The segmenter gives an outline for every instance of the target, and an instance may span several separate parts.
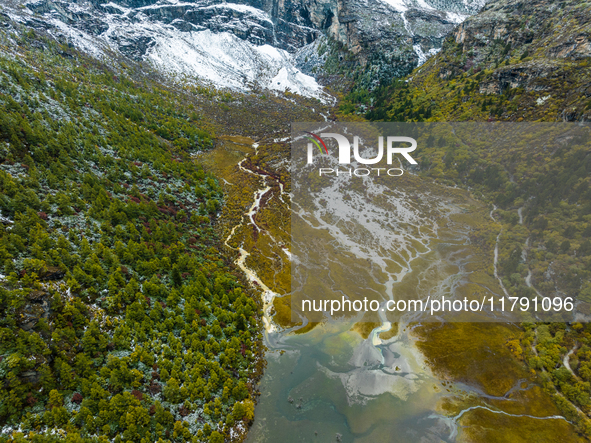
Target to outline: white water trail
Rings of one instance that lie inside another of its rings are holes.
[[[533,286],[531,282],[532,274],[531,270],[528,269],[528,274],[525,279],[525,282],[528,287],[533,289],[537,295],[538,296],[542,298],[543,298],[543,295]]]
[[[572,356],[576,349],[577,348],[573,348],[564,356],[563,360],[563,364],[571,373],[576,379],[579,379],[579,377],[575,374],[570,365],[570,363],[569,361],[571,354]]]
[[[568,399],[563,393],[559,391],[557,387],[553,383],[553,387],[556,394],[561,397],[572,406],[576,409],[580,416],[586,419],[588,418],[587,414],[581,410],[578,406]],[[540,356],[537,350],[538,332],[536,328],[535,332],[534,341],[532,344],[532,349],[535,355]],[[547,373],[546,369],[543,365],[540,371]],[[574,352],[574,348],[572,351]],[[569,367],[570,369],[570,364]]]
[[[503,283],[501,278],[499,277],[498,270],[498,266],[499,244],[499,240],[502,233],[502,227],[498,235],[497,234],[494,252],[494,259],[493,263],[494,267],[494,276],[497,280],[506,297],[510,296]],[[496,205],[493,205],[493,210],[489,213],[491,219],[496,222],[496,220],[493,215],[493,214],[497,209]]]
[[[526,286],[534,290],[538,297],[543,298],[542,294],[531,284],[532,273],[528,266],[527,274],[528,273],[524,280],[525,280]],[[525,264],[527,264],[530,236],[526,240],[524,247],[522,251],[522,259]],[[518,208],[519,221],[519,225],[523,225],[523,217],[522,213],[523,207]],[[535,314],[535,318],[539,319],[537,314]]]
[[[414,39],[415,35],[412,29],[408,20],[405,15],[406,11],[401,12],[401,17],[404,23],[404,26],[411,38],[413,44],[412,46],[414,51],[418,57],[418,63],[417,67],[419,67],[427,61],[427,57],[419,44],[414,44]]]
[[[384,284],[386,297],[380,304],[378,311],[381,324],[372,330],[368,339],[376,347],[384,343],[378,334],[391,330],[392,324],[386,318],[386,306],[389,301],[395,301],[394,284],[401,281],[412,269],[411,264],[414,260],[432,251],[429,245],[431,239],[429,235],[423,234],[418,238],[411,236],[413,240],[419,241],[425,249],[424,253],[411,248],[408,234],[403,235],[392,230],[384,230],[377,220],[387,221],[392,218],[392,214],[380,207],[361,200],[361,197],[351,193],[349,204],[343,205],[344,200],[335,197],[339,195],[340,182],[336,179],[333,186],[325,188],[318,198],[323,198],[329,202],[327,208],[318,209],[308,214],[301,209],[298,213],[302,220],[312,229],[328,232],[331,238],[338,239],[341,248],[352,254],[360,261],[368,261],[379,267],[382,273],[388,276],[388,280]],[[382,255],[368,245],[360,243],[358,238],[351,237],[347,231],[342,229],[353,222],[360,224],[369,231],[379,234],[376,238],[381,246],[390,251],[395,250],[400,253],[397,258],[402,270],[396,273],[389,272],[387,260],[395,260],[391,255]],[[403,203],[409,199],[402,190],[399,195],[391,200],[397,208],[399,217],[403,218],[406,225],[415,227],[417,232],[430,221],[420,216],[416,211]],[[368,191],[377,195],[385,193],[381,186],[369,181],[365,183]],[[327,222],[324,216],[324,211],[328,211],[333,216],[337,218],[338,222],[333,219]],[[365,212],[361,213],[355,207],[355,203],[361,203]],[[434,234],[437,230],[436,222],[431,229]],[[305,215],[310,215],[313,222]]]
[[[447,423],[451,430],[450,435],[447,440],[450,441],[455,441],[458,433],[458,422],[464,414],[470,411],[478,409],[483,409],[493,413],[513,417],[523,417],[538,420],[563,420],[571,424],[565,417],[558,415],[540,417],[526,414],[512,414],[504,411],[498,410],[485,406],[472,406],[461,411],[456,415],[452,417],[443,417],[437,414],[432,414],[429,418],[439,418],[443,420]]]
[[[527,273],[527,275],[524,280],[525,280],[526,286],[534,290],[537,296],[543,299],[543,295],[535,288],[531,282],[532,274],[532,273],[528,266]],[[529,248],[529,242],[530,238],[528,237],[526,240],[525,247],[523,251],[522,252],[522,257],[523,261],[527,264],[527,258],[528,254],[527,252]],[[539,320],[537,313],[533,315]]]
[[[254,217],[260,208],[260,204],[263,197],[267,192],[271,190],[271,186],[268,186],[263,189],[257,190],[254,195],[254,201],[250,209],[246,214],[250,219],[251,223],[259,233],[261,230],[254,220]]]
[[[427,60],[427,57],[423,51],[420,45],[416,44],[414,46],[413,44],[413,49],[419,58],[417,67],[419,67],[424,64]]]
[[[239,170],[262,178],[264,188],[259,189],[254,192],[254,200],[248,211],[244,213],[239,224],[234,226],[224,243],[228,248],[239,251],[239,256],[234,262],[245,274],[253,285],[256,284],[262,290],[263,310],[263,321],[266,332],[273,332],[277,329],[271,320],[270,311],[272,307],[274,297],[279,295],[263,283],[254,270],[247,267],[245,262],[250,253],[240,246],[236,248],[232,247],[229,243],[238,228],[244,225],[244,216],[248,217],[250,224],[259,232],[267,232],[261,230],[259,226],[256,224],[255,217],[261,205],[261,201],[264,195],[272,189],[266,183],[267,176],[247,169],[241,164],[247,159],[246,157],[238,163]],[[258,155],[258,143],[254,143],[252,146],[255,150],[255,155]]]
[[[242,227],[244,223],[244,216],[248,217],[249,222],[256,230],[262,234],[268,235],[274,243],[277,243],[270,232],[263,230],[256,224],[255,217],[260,209],[262,199],[266,193],[272,189],[267,183],[268,175],[259,173],[251,170],[243,166],[248,157],[244,157],[237,165],[242,172],[262,178],[262,188],[256,190],[253,194],[253,202],[248,211],[244,213],[239,224],[234,226],[224,243],[229,248],[239,252],[239,257],[235,260],[235,264],[243,271],[253,285],[257,285],[263,292],[262,296],[263,302],[263,321],[266,332],[276,332],[278,328],[273,322],[271,316],[271,312],[273,305],[273,300],[278,294],[265,285],[254,270],[247,267],[245,262],[250,253],[240,246],[236,247],[232,247],[229,243],[238,228]],[[279,180],[278,184],[280,189],[279,198],[285,204],[284,196],[291,200],[290,194],[285,192],[283,184]],[[291,253],[284,245],[280,248],[291,261]],[[273,140],[276,142],[284,142],[290,140],[290,136]],[[255,155],[258,155],[258,151],[259,143],[253,143],[252,147],[255,149]],[[320,113],[326,122],[328,120],[327,115]],[[325,126],[322,130],[329,126]]]

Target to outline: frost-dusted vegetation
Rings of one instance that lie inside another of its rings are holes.
[[[219,441],[242,438],[254,412],[252,383],[261,369],[260,351],[259,304],[242,286],[229,260],[222,255],[213,222],[224,198],[217,179],[195,162],[194,154],[212,147],[213,132],[206,119],[189,104],[145,77],[141,81],[110,69],[65,46],[30,33],[2,37],[0,63],[0,383],[0,441],[117,441],[150,442]]]

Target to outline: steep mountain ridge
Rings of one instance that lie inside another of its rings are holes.
[[[518,0],[496,0],[488,3],[478,15],[471,17],[457,27],[445,41],[442,52],[413,73],[406,86],[421,91],[413,100],[413,106],[402,106],[406,99],[400,100],[401,82],[373,95],[372,109],[367,116],[372,119],[398,120],[402,119],[425,120],[472,120],[495,119],[505,120],[588,121],[590,117],[591,82],[589,78],[589,58],[591,54],[591,6],[587,3],[568,1],[558,3],[550,1],[525,2]]]
[[[177,0],[143,0],[87,1],[29,0],[22,5],[8,1],[3,8],[10,17],[37,29],[42,28],[55,35],[66,37],[77,47],[96,56],[104,56],[106,47],[137,60],[148,60],[163,71],[188,79],[198,78],[217,86],[240,90],[256,89],[260,87],[322,98],[324,94],[316,81],[309,76],[322,72],[326,57],[315,57],[316,65],[304,67],[298,64],[298,51],[318,50],[318,43],[323,37],[328,44],[337,44],[350,54],[353,63],[345,64],[339,73],[346,74],[348,70],[366,71],[366,83],[375,84],[406,74],[438,50],[444,37],[459,23],[482,6],[485,0],[390,0],[298,1],[256,0],[231,3],[215,0],[181,2]],[[344,54],[341,50],[337,56],[336,64],[341,64]]]
[[[560,85],[549,84],[553,80],[558,80],[579,63],[591,56],[591,27],[588,4],[567,2],[537,2],[508,1],[491,3],[477,16],[460,25],[453,33],[454,40],[463,53],[468,55],[464,68],[494,69],[492,75],[479,84],[479,93],[500,95],[511,89],[521,88],[527,92],[542,91],[550,91]],[[491,42],[498,44],[502,39],[505,43],[501,57],[503,65]],[[444,79],[459,74],[459,70],[440,71],[440,77]],[[572,90],[571,85],[561,85],[565,94]],[[573,116],[567,112],[563,114],[564,120],[573,120]],[[588,85],[581,85],[585,88],[576,92],[588,91]]]

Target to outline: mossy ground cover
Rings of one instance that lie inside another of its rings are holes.
[[[364,339],[368,339],[369,336],[374,329],[380,326],[379,322],[364,321],[362,322],[358,322],[353,325],[352,330],[356,332]]]
[[[441,52],[406,79],[368,91],[356,89],[341,104],[341,114],[361,113],[372,121],[500,121],[525,122],[588,121],[589,107],[587,89],[590,72],[588,56],[574,50],[574,35],[582,35],[588,30],[589,4],[566,0],[556,9],[546,1],[522,5],[520,13],[504,15],[502,1],[491,4],[492,15],[469,19],[458,32],[447,39]],[[575,140],[568,147],[555,144],[551,150],[521,142],[493,151],[483,150],[476,140],[458,144],[443,134],[423,140],[420,174],[448,183],[468,187],[477,198],[498,205],[494,215],[502,231],[499,241],[499,274],[510,295],[526,297],[563,295],[576,297],[582,313],[588,314],[591,268],[591,197],[590,193],[591,155],[588,139]],[[494,329],[490,340],[498,341],[495,352],[502,348],[501,337],[510,337],[508,344],[514,359],[524,362],[546,392],[524,402],[535,403],[545,396],[552,396],[561,413],[575,424],[577,431],[589,435],[589,329],[586,323],[524,324],[516,331]],[[465,422],[471,426],[460,437],[480,441],[521,441],[526,438],[552,441],[558,433],[571,436],[566,423],[519,420],[481,411],[466,414]],[[472,327],[456,325],[446,334],[442,330],[428,332],[424,350],[436,363],[436,367],[483,387],[488,385],[480,374],[500,365],[494,361],[470,371],[455,359],[447,358],[427,343],[439,339],[478,341],[481,334],[471,330],[472,340],[464,334]],[[479,32],[486,34],[488,23],[505,28],[511,35],[510,40],[478,39]],[[475,285],[491,285],[490,271],[470,277]],[[502,423],[508,434],[494,432],[495,423]],[[515,367],[506,348],[502,353],[510,368]],[[508,385],[495,374],[489,374],[498,386]],[[477,358],[464,357],[475,364],[486,355],[476,354]],[[535,429],[547,429],[549,437],[544,437]],[[479,240],[491,244],[489,233]],[[483,335],[482,346],[490,346]]]
[[[506,344],[511,338],[517,338],[520,332],[519,328],[491,323],[447,323],[443,325],[439,324],[424,325],[416,330],[418,336],[422,338],[418,343],[418,347],[422,350],[433,365],[435,371],[440,373],[451,381],[455,380],[478,387],[484,394],[502,398],[519,380],[528,378],[528,372],[525,366],[514,358]]]
[[[570,443],[588,441],[583,438],[572,434],[570,425],[567,421],[560,419],[533,419],[529,417],[516,418],[482,409],[476,409],[460,422],[464,430],[457,440],[459,442],[471,442],[478,441],[496,443],[521,443],[532,442],[549,443],[559,441]]]

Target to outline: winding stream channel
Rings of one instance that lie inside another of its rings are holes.
[[[557,415],[512,414],[482,401],[483,396],[462,383],[451,383],[435,375],[416,343],[421,339],[415,332],[426,319],[415,313],[396,318],[396,325],[384,313],[363,333],[358,326],[359,318],[323,322],[306,333],[298,334],[297,328],[280,327],[273,319],[275,298],[281,296],[248,261],[252,253],[243,237],[245,231],[264,237],[286,264],[291,260],[290,250],[258,221],[259,211],[273,199],[280,200],[283,207],[288,209],[290,196],[272,175],[245,167],[247,156],[258,154],[259,145],[237,149],[233,141],[227,141],[225,149],[233,150],[234,159],[246,153],[237,163],[239,172],[256,179],[257,187],[251,190],[251,202],[225,239],[225,245],[238,253],[235,263],[257,289],[261,290],[264,303],[264,318],[267,367],[260,385],[261,395],[257,405],[254,423],[247,438],[247,442],[420,442],[460,441],[463,417],[478,410],[509,417],[539,421],[565,421],[564,417]],[[396,219],[382,220],[389,229],[381,229],[381,243],[394,245],[375,253],[360,241],[347,247],[377,266],[381,275],[388,275],[379,282],[387,300],[401,294],[436,297],[451,296],[469,282],[475,263],[482,259],[470,243],[471,223],[483,223],[486,219],[494,221],[493,214],[462,191],[426,184],[415,176],[405,180],[405,191],[390,192],[387,202],[381,201],[369,218],[376,220],[381,212],[395,211]],[[494,276],[480,286],[498,297],[506,291],[496,272],[499,232],[494,253]],[[355,242],[354,229],[345,222],[334,236],[346,236],[349,242]],[[461,400],[462,406],[448,411],[442,405],[450,397]],[[316,223],[331,224],[326,212],[316,214]],[[235,178],[226,179],[227,191],[240,186]],[[347,223],[360,214],[339,214]],[[470,219],[470,212],[479,213]]]

